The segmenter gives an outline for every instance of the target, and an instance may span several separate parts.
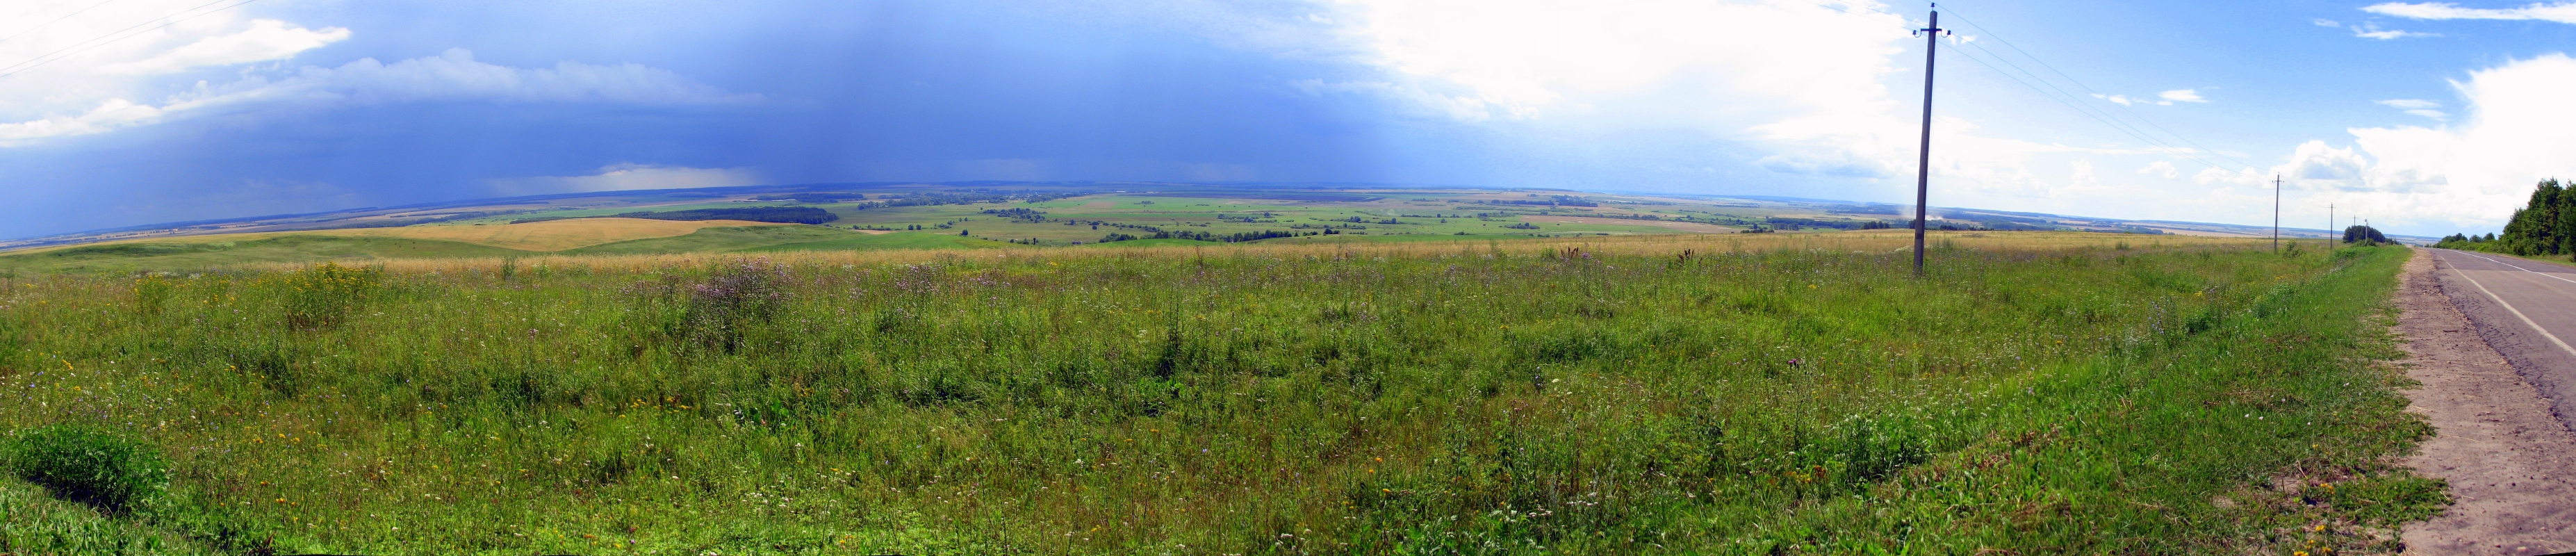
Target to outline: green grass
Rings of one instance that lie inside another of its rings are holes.
[[[105,518],[87,506],[49,498],[41,488],[11,479],[0,479],[0,554],[95,555],[170,555],[221,554],[183,536],[136,520]]]
[[[1003,242],[929,232],[894,232],[874,235],[861,234],[838,239],[773,245],[740,250],[747,252],[821,251],[895,249],[988,249],[1010,245]]]
[[[2418,519],[2442,503],[2439,486],[2382,464],[2429,432],[2396,392],[2386,307],[2402,247],[2289,257],[2225,248],[1935,250],[1931,277],[1909,278],[1903,254],[1805,250],[1741,253],[1604,238],[1593,252],[1517,250],[1507,243],[1408,250],[1363,245],[1215,251],[1045,250],[864,265],[801,254],[791,269],[744,261],[628,272],[557,260],[544,274],[221,273],[140,281],[77,275],[0,279],[0,430],[74,421],[120,428],[164,450],[173,468],[166,510],[98,522],[61,509],[36,522],[252,550],[355,553],[1484,553],[2283,553],[2308,546],[2365,547],[2346,530]],[[347,307],[342,319],[290,316],[289,307]],[[48,502],[0,496],[0,512]]]
[[[0,256],[0,270],[28,273],[128,273],[138,271],[195,271],[215,267],[262,263],[306,263],[330,260],[351,261],[385,259],[496,257],[531,254],[523,251],[452,241],[397,238],[290,235],[238,241],[194,243],[125,243],[79,247],[36,253]]]

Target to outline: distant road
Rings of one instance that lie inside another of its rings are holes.
[[[2576,429],[2576,267],[2528,261],[2508,256],[2441,249],[2425,249],[2435,260],[2444,291],[2477,326],[2479,334],[2549,399],[2558,418]]]

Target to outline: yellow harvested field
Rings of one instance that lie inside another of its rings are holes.
[[[1701,223],[1652,220],[1564,216],[1523,216],[1521,221],[1536,223],[1573,223],[1656,227],[1688,232],[1703,233],[1736,233],[1740,228]]]
[[[789,224],[735,220],[678,221],[625,218],[578,218],[518,224],[482,225],[435,225],[400,227],[242,233],[143,238],[32,249],[20,253],[31,253],[86,246],[131,243],[208,243],[250,240],[290,235],[397,238],[456,241],[524,251],[551,252],[629,240],[681,236],[712,227],[784,226]]]

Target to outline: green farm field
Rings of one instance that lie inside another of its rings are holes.
[[[719,228],[556,253],[443,256],[320,266],[301,260],[247,260],[179,274],[17,272],[0,277],[0,421],[21,469],[62,430],[89,430],[135,449],[124,469],[167,470],[118,504],[0,480],[0,553],[751,554],[2361,553],[2392,550],[2393,526],[2439,511],[2443,486],[2386,464],[2431,430],[2405,411],[2386,326],[2402,246],[2270,252],[2254,241],[2077,233],[1938,233],[1928,276],[1912,277],[1904,232],[1575,236],[1336,235],[1230,245],[1147,239],[1125,249],[978,242],[993,249],[948,249],[952,230],[805,238],[799,228]],[[633,245],[700,234],[766,234],[761,254]],[[1162,202],[1117,217],[1214,214],[1226,199]],[[926,222],[971,230],[1005,218],[950,213]]]

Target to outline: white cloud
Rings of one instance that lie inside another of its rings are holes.
[[[2148,104],[2171,105],[2171,101],[2151,101],[2129,97],[2124,95],[2107,95],[2096,93],[2093,96],[2107,101],[2125,106],[2136,104]]]
[[[2440,102],[2418,99],[2389,99],[2374,101],[2379,104],[2402,109],[2404,113],[2445,121],[2449,118],[2449,114],[2435,109],[2441,106]]]
[[[762,184],[762,176],[751,168],[697,168],[621,163],[600,168],[598,174],[583,176],[545,176],[486,180],[488,184],[504,195],[521,195],[624,190],[718,187]]]
[[[2182,89],[2160,92],[2154,100],[2141,97],[2134,97],[2118,94],[2093,94],[2096,98],[2124,106],[2139,105],[2143,104],[2147,105],[2170,106],[2177,102],[2206,103],[2210,101],[2198,94],[2195,89]]]
[[[2414,37],[2438,37],[2443,35],[2435,33],[2429,33],[2398,30],[2382,30],[2377,23],[2367,23],[2363,25],[2350,27],[2357,37],[2381,40],[2390,40]]]
[[[2536,20],[2576,24],[2576,2],[2535,3],[2516,8],[2491,9],[2469,8],[2445,2],[2409,3],[2396,3],[2392,2],[2373,5],[2361,8],[2365,11],[2385,15],[2417,19],[2440,20],[2473,19],[2498,20]]]
[[[2179,170],[2168,161],[2157,160],[2137,170],[2136,173],[2142,175],[2157,175],[2169,180],[2179,178]]]
[[[2342,24],[2333,20],[2319,18],[2312,20],[2312,23],[2317,26],[2324,27],[2341,27]]]
[[[1419,113],[1537,137],[1579,136],[1619,129],[1689,129],[1773,151],[1753,166],[1783,173],[1843,177],[1910,177],[1915,171],[1920,122],[1911,102],[1898,100],[1884,81],[1901,71],[1894,60],[1913,40],[1904,31],[1910,23],[1871,2],[1846,0],[1831,8],[1803,0],[1773,0],[1564,2],[1549,0],[1347,0],[1328,5],[1335,32],[1361,62],[1379,68],[1384,81],[1345,83],[1301,82],[1294,86],[1309,92],[1353,92],[1375,95],[1414,107]],[[1933,170],[1945,187],[2013,195],[2061,195],[2025,167],[2034,155],[2088,150],[1977,136],[1975,123],[1945,116],[1936,122]],[[1730,21],[1727,33],[1709,33],[1707,21]]]
[[[2370,165],[2370,161],[2356,153],[2352,148],[2333,148],[2321,140],[2312,140],[2298,146],[2291,155],[2289,163],[2275,168],[2275,174],[2285,179],[2353,186],[2365,185],[2360,178]]]
[[[285,104],[307,107],[346,103],[376,103],[430,101],[582,102],[658,105],[744,102],[758,100],[759,95],[733,94],[681,77],[669,71],[635,64],[595,65],[567,61],[550,68],[520,68],[476,62],[469,51],[453,48],[438,56],[403,60],[388,65],[368,57],[333,68],[307,66],[278,79],[254,76],[217,87],[200,83],[198,88],[173,96],[160,106],[146,106],[119,97],[78,116],[56,116],[15,123],[0,123],[0,145],[14,145],[41,138],[106,132],[117,128],[151,124],[208,111]]]
[[[166,51],[147,59],[101,65],[95,71],[108,74],[135,75],[167,73],[198,67],[227,65],[289,58],[301,52],[344,40],[352,34],[348,29],[336,27],[314,30],[291,26],[282,20],[251,20],[249,29],[233,34],[209,37]]]
[[[165,111],[156,107],[140,105],[123,99],[112,99],[76,116],[59,116],[29,121],[0,124],[0,146],[13,146],[30,140],[50,137],[91,134],[104,132],[117,128],[159,120]]]
[[[2311,177],[2300,185],[2317,190],[2317,204],[2329,203],[2382,216],[2382,223],[2486,229],[2497,227],[2527,197],[2534,183],[2542,179],[2576,177],[2576,142],[2563,141],[2564,130],[2576,127],[2576,103],[2567,102],[2564,91],[2576,90],[2576,60],[2558,53],[2473,71],[2465,81],[2452,82],[2467,106],[2465,121],[2456,127],[2438,129],[2410,126],[2350,129],[2355,146],[2337,149],[2316,140],[2300,146],[2290,162],[2275,169],[2296,177]],[[2380,102],[2393,107],[2439,105],[2428,101],[2403,99]]]
[[[1351,0],[1331,5],[1337,34],[1356,47],[1364,61],[1387,71],[1392,86],[1409,89],[1465,120],[1605,120],[1689,118],[1696,122],[1738,123],[1783,110],[1805,113],[1894,107],[1878,78],[1896,71],[1888,56],[1902,51],[1903,19],[1859,10],[1837,11],[1792,0],[1687,3],[1621,2],[1614,6],[1534,0]],[[1705,21],[1735,21],[1729,33],[1709,33]]]

